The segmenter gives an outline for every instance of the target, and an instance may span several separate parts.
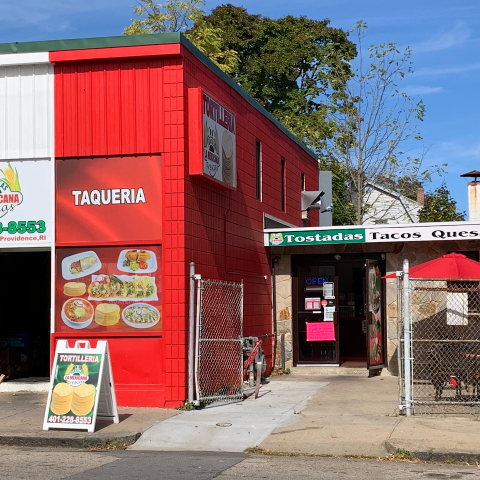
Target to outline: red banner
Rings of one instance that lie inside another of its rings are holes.
[[[56,310],[55,329],[56,333],[73,332],[121,332],[162,331],[161,246],[143,246],[126,247],[58,248],[56,252]]]
[[[159,156],[143,156],[139,157],[120,157],[56,160],[56,242],[61,243],[103,243],[129,241],[133,242],[144,241],[161,241],[162,211],[161,166]]]

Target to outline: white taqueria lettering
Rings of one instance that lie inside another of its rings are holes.
[[[102,206],[100,205],[119,204],[132,204],[147,203],[146,197],[143,188],[123,188],[121,189],[103,189],[101,190],[95,189],[91,191],[85,190],[74,190],[71,192],[74,197],[74,203],[76,206],[91,205]]]

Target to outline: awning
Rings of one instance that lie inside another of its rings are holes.
[[[440,279],[457,280],[476,280],[480,281],[480,263],[473,260],[469,259],[464,255],[455,253],[451,253],[412,267],[409,270],[409,278],[416,278]],[[397,273],[392,273],[382,278],[395,278]]]

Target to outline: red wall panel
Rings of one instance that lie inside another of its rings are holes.
[[[163,148],[162,75],[162,60],[145,59],[139,60],[94,62],[60,63],[55,65],[55,156],[60,157],[67,157],[148,153],[161,152]]]
[[[164,388],[165,380],[165,374],[163,363],[154,360],[164,356],[164,341],[162,337],[148,336],[98,336],[94,335],[84,336],[72,334],[53,334],[52,345],[52,360],[56,346],[57,340],[69,340],[69,345],[73,347],[76,339],[88,340],[92,347],[96,346],[98,340],[107,340],[110,354],[117,400],[118,404],[124,406],[137,406],[166,407]]]

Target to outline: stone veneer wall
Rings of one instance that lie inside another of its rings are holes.
[[[410,267],[436,258],[448,252],[471,251],[480,251],[480,241],[475,240],[459,241],[405,242],[358,244],[344,245],[346,244],[317,246],[276,247],[272,250],[273,255],[281,257],[276,269],[276,296],[277,308],[276,313],[278,338],[277,345],[276,365],[281,366],[281,334],[285,334],[285,367],[290,369],[293,365],[292,305],[291,255],[310,254],[332,254],[332,259],[334,254],[361,253],[385,253],[387,274],[402,270],[404,258],[409,260]],[[387,345],[388,369],[394,375],[398,374],[397,351],[397,322],[398,318],[397,297],[397,279],[386,279],[386,307],[387,317],[386,321],[387,329],[386,335]]]
[[[281,349],[281,335],[285,334],[285,368],[291,368],[293,364],[292,321],[292,288],[291,265],[291,259],[290,255],[282,255],[275,269],[276,275],[276,300],[277,332],[278,336],[276,358],[276,364],[280,366],[282,362]]]

